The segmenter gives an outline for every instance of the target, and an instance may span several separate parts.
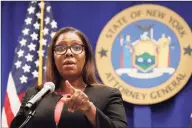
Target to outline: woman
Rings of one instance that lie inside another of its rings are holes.
[[[53,128],[57,126],[59,128],[127,128],[127,122],[122,98],[120,93],[118,89],[112,88],[98,84],[95,74],[95,70],[92,50],[89,42],[87,38],[83,33],[76,29],[71,27],[68,27],[60,29],[53,38],[48,51],[47,70],[46,74],[47,78],[47,81],[52,81],[55,85],[55,92],[47,95],[36,105],[35,109],[36,113],[26,125],[27,128],[41,128],[43,127],[48,128]],[[24,108],[25,104],[29,99],[29,98],[40,90],[36,87],[35,87],[28,90],[24,98],[23,99],[21,107],[17,115],[13,121],[11,127],[18,126],[23,122],[27,115],[27,112]]]

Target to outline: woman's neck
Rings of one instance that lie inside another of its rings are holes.
[[[68,80],[71,85],[75,88],[77,89],[84,90],[86,86],[86,85],[83,80],[82,78],[77,78],[79,79],[75,79],[71,80],[73,79]],[[58,90],[62,91],[60,90],[65,91],[65,82],[67,79],[66,80],[62,80],[60,84],[60,89]]]

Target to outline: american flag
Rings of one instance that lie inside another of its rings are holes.
[[[43,74],[46,69],[45,68],[45,64],[48,46],[51,41],[51,39],[55,33],[57,29],[57,23],[54,19],[52,13],[50,4],[47,2],[42,2],[32,1],[29,5],[24,23],[23,28],[21,31],[21,35],[18,39],[18,44],[15,50],[15,54],[14,61],[12,67],[12,68],[9,74],[6,93],[5,100],[2,112],[2,127],[5,128],[9,127],[12,120],[17,113],[21,104],[21,100],[27,89],[37,84],[38,76],[39,78],[38,71],[40,66],[44,67],[43,68]],[[43,20],[43,28],[42,30],[43,36],[42,40],[40,41],[41,19]],[[43,56],[43,63],[39,63],[39,56]],[[44,8],[43,19],[41,16],[41,11],[40,11],[44,6]],[[40,44],[40,42],[42,43],[43,49],[42,51],[39,50]]]

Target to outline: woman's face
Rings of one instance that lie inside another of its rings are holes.
[[[84,47],[82,47],[83,43],[79,36],[76,33],[72,32],[68,32],[60,35],[56,41],[55,47],[54,50],[54,57],[56,66],[61,76],[66,79],[73,79],[78,77],[81,76],[81,73],[83,69],[85,62],[85,54]]]

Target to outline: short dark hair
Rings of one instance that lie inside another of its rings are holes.
[[[47,66],[46,69],[46,77],[47,81],[51,81],[51,82],[55,83],[56,87],[56,89],[59,88],[60,79],[61,77],[58,70],[57,69],[55,64],[54,55],[54,51],[53,49],[59,36],[64,33],[70,32],[74,32],[75,33],[79,36],[82,41],[84,45],[86,58],[84,68],[83,66],[82,76],[83,80],[87,85],[92,84],[97,84],[98,82],[98,80],[96,78],[96,73],[94,60],[93,53],[90,43],[88,39],[84,33],[79,30],[72,27],[64,27],[57,31],[53,38],[52,39],[51,43],[48,50]]]

